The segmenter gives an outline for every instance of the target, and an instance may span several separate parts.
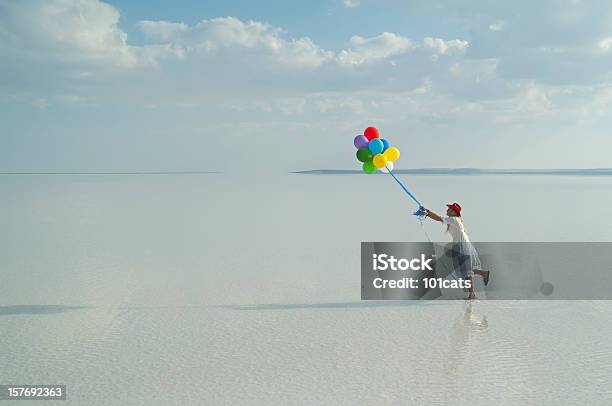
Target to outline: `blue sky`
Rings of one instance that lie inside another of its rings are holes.
[[[332,0],[306,2],[191,1],[0,0],[0,171],[143,170],[287,171],[317,168],[357,168],[350,141],[366,125],[375,125],[404,153],[398,167],[609,167],[612,85],[612,4],[606,1],[556,0],[506,2],[433,0],[378,1]]]

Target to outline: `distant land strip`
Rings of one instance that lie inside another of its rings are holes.
[[[392,171],[397,174],[441,175],[562,175],[585,176],[612,176],[612,168],[571,169],[490,169],[468,168],[415,168],[411,169],[400,169]],[[362,170],[332,169],[317,169],[315,170],[296,171],[291,173],[298,174],[327,175],[341,175],[362,174]],[[379,171],[378,174],[384,174]]]
[[[111,172],[79,172],[59,171],[57,172],[0,172],[0,175],[174,175],[197,174],[217,174],[221,172],[209,171],[133,171]]]

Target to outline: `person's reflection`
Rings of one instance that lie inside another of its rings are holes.
[[[486,334],[488,330],[488,321],[486,316],[477,314],[474,310],[474,301],[466,301],[464,305],[464,310],[453,324],[450,334],[450,344],[448,353],[444,360],[445,368],[449,378],[448,383],[455,389],[455,393],[460,394],[461,390],[459,381],[462,376],[468,376],[475,365],[465,365],[465,360],[471,349],[471,340],[477,336]]]

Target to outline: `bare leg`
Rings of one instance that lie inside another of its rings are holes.
[[[485,286],[487,286],[489,282],[489,276],[490,272],[477,269],[475,269],[474,268],[473,273],[482,277],[484,282]]]
[[[468,297],[465,299],[470,300],[476,299],[476,298],[474,290],[473,277],[470,275],[465,278],[465,280],[470,282],[469,293]]]
[[[473,274],[481,276],[486,287],[487,284],[488,286],[489,278],[489,271],[484,271],[479,269],[475,269],[471,271]],[[467,299],[469,300],[476,299],[475,293],[474,290],[473,278],[472,276],[468,276],[467,278],[466,276],[466,281],[470,281],[469,295],[468,295]]]

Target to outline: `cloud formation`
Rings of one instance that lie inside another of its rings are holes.
[[[387,32],[371,37],[353,36],[345,48],[337,51],[324,49],[307,37],[289,38],[281,28],[257,21],[244,21],[234,17],[222,17],[203,20],[191,26],[181,22],[142,20],[137,24],[147,41],[143,46],[130,44],[127,34],[118,27],[119,13],[114,7],[96,0],[26,0],[19,2],[0,2],[1,11],[0,52],[10,60],[0,71],[4,76],[16,78],[8,85],[14,93],[21,91],[20,82],[38,83],[36,98],[89,101],[113,99],[131,103],[157,100],[156,104],[172,103],[188,107],[213,100],[235,106],[237,98],[242,103],[251,99],[267,99],[264,103],[275,105],[274,97],[286,98],[315,99],[315,105],[337,92],[389,91],[396,92],[411,90],[426,81],[438,80],[442,82],[454,79],[449,67],[462,58],[468,46],[468,41],[427,37],[417,42],[399,34]],[[102,83],[123,83],[122,90],[106,91]],[[40,67],[45,69],[45,84],[39,73]]]
[[[41,89],[54,92],[54,80],[61,87],[76,88],[111,80],[132,81],[134,73],[144,80],[159,82],[160,95],[178,101],[183,90],[186,104],[197,102],[194,90],[199,87],[211,90],[205,94],[225,89],[224,96],[258,94],[267,89],[268,94],[286,97],[312,97],[323,93],[377,91],[395,93],[423,89],[426,82],[430,92],[436,90],[467,101],[510,98],[522,92],[524,86],[590,85],[607,81],[612,60],[612,30],[609,25],[612,7],[603,2],[569,1],[565,9],[554,8],[550,0],[536,4],[521,2],[510,5],[494,5],[483,0],[472,0],[461,5],[445,1],[424,2],[416,0],[408,3],[416,10],[423,9],[462,20],[470,28],[472,39],[412,38],[386,31],[371,37],[355,35],[348,40],[343,50],[324,49],[308,37],[292,38],[286,35],[282,28],[258,21],[244,21],[234,17],[222,17],[203,20],[192,26],[180,21],[141,21],[137,24],[147,41],[144,45],[133,45],[118,24],[120,16],[116,8],[99,0],[25,0],[19,1],[0,1],[0,52],[7,62],[0,69],[6,86],[17,92],[24,82],[34,82]],[[59,100],[92,100],[100,95],[95,94],[55,94]],[[137,86],[129,84],[133,100],[139,92]],[[151,99],[151,91],[143,91],[143,98]],[[49,94],[32,94],[36,98],[49,98]],[[41,68],[45,70],[46,84],[39,73]],[[173,81],[172,90],[162,84]]]
[[[109,4],[98,1],[88,0],[63,1],[25,0],[20,2],[10,1],[0,1],[0,51],[4,55],[25,62],[33,62],[93,65],[97,64],[128,68],[150,64],[168,50],[162,46],[132,46],[128,44],[127,34],[118,28],[119,12]]]
[[[610,122],[612,54],[612,3],[569,0],[560,8],[557,1],[499,3],[476,0],[462,2],[411,0],[404,5],[412,12],[438,17],[466,35],[447,38],[432,31],[420,37],[382,29],[370,35],[349,35],[341,47],[325,47],[308,36],[293,37],[283,28],[264,22],[228,16],[204,19],[192,25],[183,21],[143,20],[135,24],[145,41],[133,42],[119,25],[120,14],[117,8],[100,0],[0,0],[0,100],[48,112],[55,106],[120,106],[151,111],[171,110],[169,122],[186,110],[219,126],[237,122],[227,133],[285,131],[288,127],[297,134],[311,134],[321,127],[338,134],[366,122],[388,123],[397,130],[408,129],[434,134],[456,133],[475,134],[529,134],[536,136],[553,130],[569,134],[572,123],[578,123],[583,131],[602,132]],[[368,6],[352,1],[342,3],[345,7],[361,6],[345,13],[354,15]]]
[[[604,0],[557,0],[498,2],[475,0],[456,2],[445,0],[411,0],[404,4],[412,10],[425,11],[439,17],[451,18],[469,29],[471,43],[467,54],[469,58],[483,59],[496,58],[499,62],[499,75],[508,79],[528,79],[551,85],[592,84],[607,80],[612,64],[611,56],[600,51],[607,49],[607,39],[612,37],[612,3]]]

